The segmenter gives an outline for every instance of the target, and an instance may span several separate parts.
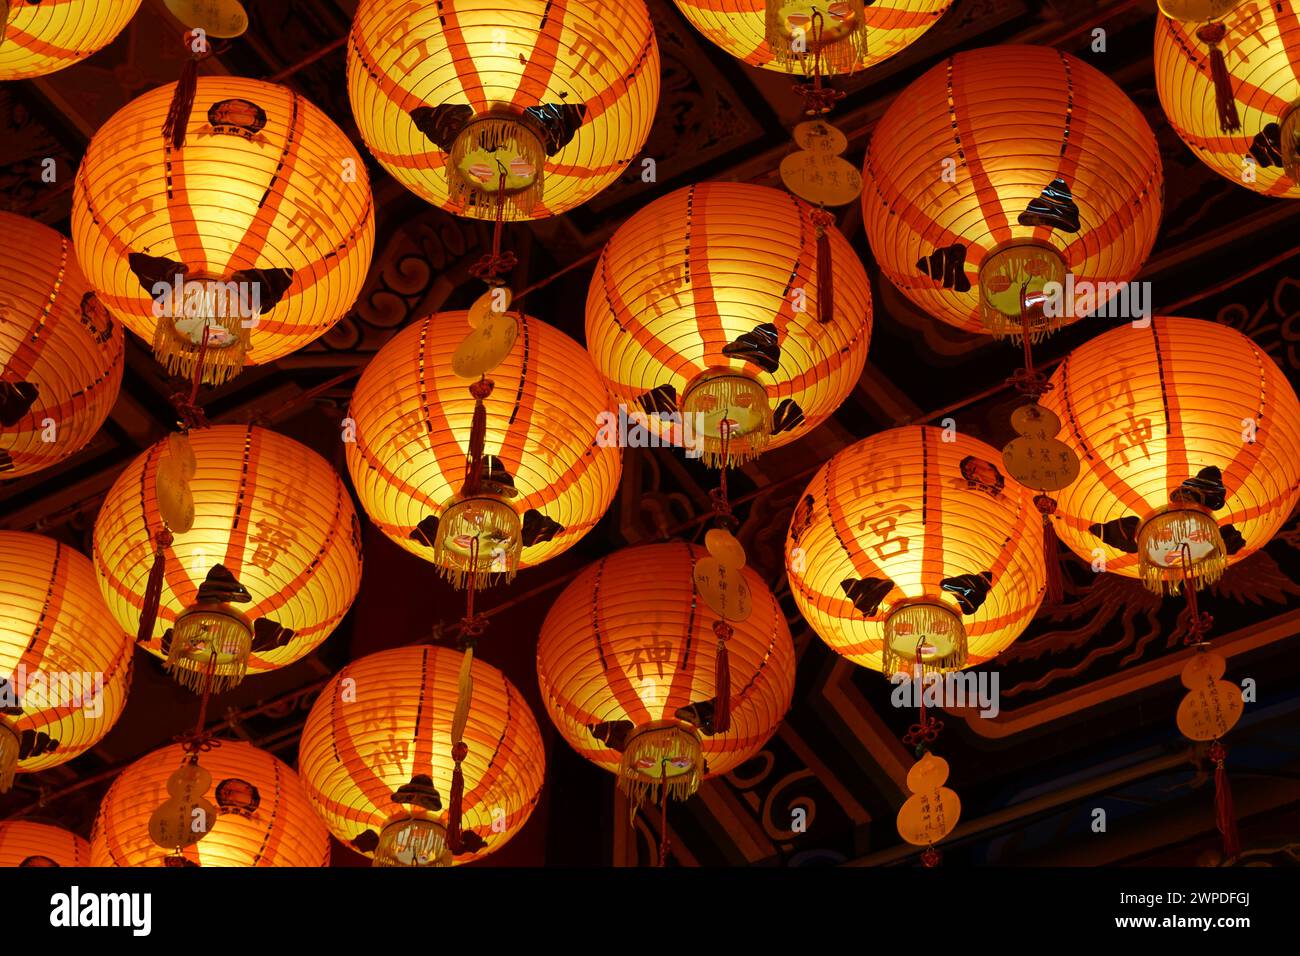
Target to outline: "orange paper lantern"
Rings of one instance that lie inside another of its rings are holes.
[[[479,859],[504,845],[525,825],[535,805],[543,782],[545,758],[540,731],[526,703],[503,673],[475,658],[470,669],[472,692],[465,726],[460,736],[469,749],[460,766],[463,774],[462,827],[466,843],[462,852],[454,854],[445,845],[447,814],[453,785],[452,732],[464,655],[443,646],[412,646],[381,651],[347,665],[322,691],[308,716],[299,750],[299,767],[311,799],[335,837],[384,866],[458,865]]]
[[[1042,47],[1008,45],[957,53],[912,83],[894,102],[875,129],[864,163],[863,218],[874,255],[891,282],[927,313],[967,331],[1019,335],[1025,315],[1035,336],[1092,312],[1092,307],[1057,299],[1049,310],[1047,285],[1073,277],[1075,290],[1090,288],[1098,308],[1137,273],[1154,243],[1162,207],[1163,178],[1156,139],[1139,110],[1110,79],[1088,64],[1061,51]]]
[[[355,425],[355,441],[346,443],[347,463],[363,507],[381,531],[407,550],[433,562],[460,584],[470,575],[487,584],[487,575],[511,575],[517,566],[533,566],[567,549],[593,527],[610,504],[621,476],[621,453],[614,443],[597,443],[603,414],[608,414],[608,395],[584,350],[563,333],[523,313],[515,313],[517,334],[508,355],[489,374],[495,386],[484,402],[486,426],[481,491],[462,497],[475,405],[467,380],[452,371],[452,356],[472,331],[463,311],[433,314],[401,331],[380,350],[363,374],[354,391],[350,415]]]
[[[671,440],[691,445],[711,463],[742,462],[767,447],[787,444],[827,418],[850,393],[864,368],[871,331],[870,281],[850,245],[832,225],[819,226],[815,210],[788,193],[760,186],[735,183],[705,183],[679,190],[655,201],[626,221],[609,241],[597,265],[587,300],[586,331],[588,350],[617,399]],[[721,435],[724,420],[730,427],[727,454],[723,453]],[[819,250],[830,265],[829,274],[819,273]]]
[[[247,364],[267,364],[314,341],[340,320],[358,295],[369,266],[375,233],[372,200],[365,168],[349,140],[319,109],[290,88],[250,79],[200,76],[182,147],[162,135],[175,86],[157,88],[133,100],[102,125],[88,146],[75,181],[72,222],[78,260],[106,307],[133,331],[153,344],[155,353],[173,373],[191,376],[202,349],[204,381],[223,382]]]
[[[313,451],[284,436],[257,426],[221,425],[189,432],[197,470],[188,483],[194,500],[194,527],[175,536],[164,550],[165,569],[158,615],[144,648],[170,661],[179,680],[202,683],[208,656],[174,644],[172,631],[182,613],[196,604],[200,588],[217,564],[225,568],[248,594],[235,611],[246,621],[245,661],[221,661],[216,677],[236,684],[246,670],[257,674],[294,663],[318,646],[337,626],[357,593],[361,574],[360,527],[349,495],[337,473]],[[164,439],[136,458],[119,476],[106,497],[95,524],[93,550],[103,595],[121,627],[137,632],[144,594],[163,520],[159,508],[158,474],[170,444]]]
[[[788,625],[773,595],[752,567],[740,572],[752,601],[752,611],[745,620],[734,621],[727,643],[730,725],[724,732],[714,727],[718,689],[716,615],[706,606],[695,584],[696,568],[710,556],[702,548],[679,541],[626,548],[586,568],[561,594],[542,625],[537,652],[538,679],[548,714],[566,740],[580,755],[619,776],[620,784],[636,801],[648,797],[662,784],[665,768],[669,793],[680,800],[695,792],[702,780],[728,773],[758,753],[783,719],[793,692],[795,657]]]
[[[400,0],[366,0],[360,4],[348,42],[348,86],[354,116],[369,150],[397,180],[427,201],[458,214],[492,219],[501,196],[505,219],[544,218],[581,205],[614,181],[640,150],[650,130],[659,93],[659,56],[650,19],[643,0],[510,0],[448,0],[427,6]]]
[[[26,820],[0,821],[0,867],[84,867],[89,865],[89,843],[75,834],[60,827]]]
[[[1002,475],[998,451],[973,438],[931,427],[909,426],[876,434],[837,453],[813,478],[793,515],[785,548],[791,589],[806,620],[832,649],[855,663],[887,674],[946,671],[977,665],[992,659],[1016,639],[1034,616],[1045,592],[1045,577],[1040,514],[1029,491]]]
[[[26,79],[47,75],[82,61],[111,43],[136,13],[141,0],[59,0],[40,2],[29,0],[0,0],[0,81]]]
[[[105,420],[117,397],[123,373],[124,334],[89,289],[66,238],[38,222],[0,211],[0,231],[6,238],[7,267],[0,275],[0,477],[19,478],[55,464],[84,447]]]
[[[823,75],[849,74],[875,65],[904,50],[934,25],[952,4],[953,0],[852,0],[828,3],[824,0],[674,0],[681,14],[714,44],[750,65],[775,70],[813,75],[815,54],[821,53],[820,69]],[[822,14],[822,22],[814,27],[812,11]]]
[[[1261,548],[1280,529],[1300,499],[1300,403],[1281,369],[1251,339],[1229,327],[1196,319],[1156,317],[1147,328],[1122,325],[1075,349],[1055,371],[1042,402],[1065,423],[1059,436],[1082,460],[1080,477],[1057,497],[1056,530],[1062,541],[1089,564],[1103,558],[1105,570],[1142,579],[1155,592],[1178,592],[1184,580],[1182,546],[1187,543],[1192,561],[1188,572],[1196,587],[1217,580],[1225,568]]]
[[[1218,20],[1198,22],[1157,16],[1154,61],[1157,90],[1169,123],[1203,163],[1227,178],[1266,195],[1300,199],[1300,3],[1295,0],[1240,0]]]
[[[190,760],[179,743],[156,750],[127,767],[116,779],[102,800],[91,835],[91,867],[207,866],[212,867],[317,867],[329,865],[329,834],[313,810],[301,781],[291,768],[270,754],[242,741],[222,740],[216,748],[199,754],[198,763],[211,778],[209,788],[201,795],[215,812],[199,816],[207,830],[199,841],[176,853],[155,844],[150,835],[150,819],[159,808],[178,799],[166,786],[174,773]]]
[[[50,538],[18,531],[0,531],[0,792],[9,788],[15,771],[30,773],[65,763],[96,745],[120,717],[129,687],[133,647],[130,636],[116,626],[99,593],[90,561],[77,551]]]

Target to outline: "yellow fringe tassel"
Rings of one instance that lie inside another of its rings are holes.
[[[933,604],[910,604],[901,606],[889,614],[885,621],[882,671],[887,677],[901,672],[917,676],[960,669],[966,665],[968,657],[967,636],[963,623],[955,613],[945,607]],[[915,651],[917,644],[924,638],[940,637],[953,646],[948,653],[918,660]]]
[[[452,857],[447,845],[445,828],[434,821],[415,817],[393,820],[383,828],[372,861],[373,867],[451,867]]]
[[[1186,573],[1196,591],[1215,583],[1221,578],[1227,566],[1226,550],[1217,524],[1209,513],[1185,508],[1171,508],[1149,519],[1139,528],[1137,539],[1139,554],[1139,573],[1144,585],[1154,594],[1175,595],[1181,593],[1184,581],[1184,569],[1178,553],[1180,544],[1194,537],[1212,542],[1211,552],[1196,560]],[[1150,559],[1151,545],[1158,542],[1162,546],[1158,549],[1173,555],[1168,565],[1160,565]]]
[[[766,0],[765,37],[777,63],[787,70],[797,67],[807,76],[813,75],[817,50],[811,24],[807,27],[800,50],[796,48],[795,39],[787,25],[786,14],[795,12],[811,14],[815,8],[825,16],[828,4],[811,0],[798,5],[788,0]],[[820,69],[823,76],[852,74],[868,53],[868,30],[866,26],[863,0],[847,0],[853,20],[857,25],[854,29],[834,39],[828,39],[828,35],[836,33],[836,24],[825,19],[820,49]]]
[[[544,193],[544,163],[546,159],[541,140],[516,117],[488,117],[474,120],[455,138],[445,170],[451,201],[464,204],[466,214],[495,217],[497,206],[497,179],[490,180],[493,189],[484,188],[488,185],[465,177],[464,165],[471,154],[478,152],[490,154],[503,151],[510,160],[517,157],[531,165],[534,171],[531,181],[525,186],[505,189],[507,199],[521,217],[528,217]]]
[[[623,752],[619,770],[619,787],[628,797],[633,808],[662,800],[662,761],[690,760],[687,768],[670,767],[666,785],[671,798],[682,801],[698,791],[702,779],[703,759],[699,734],[676,721],[660,721],[637,729],[630,737]]]
[[[477,496],[453,502],[440,517],[434,545],[434,561],[441,575],[459,589],[465,589],[472,578],[476,590],[488,587],[495,583],[512,581],[516,575],[521,547],[520,543],[521,525],[517,511],[508,503],[487,496]],[[480,543],[476,559],[472,559],[469,548],[457,542],[477,537]],[[498,545],[490,545],[494,541],[503,542]]]
[[[244,319],[239,315],[211,317],[209,321],[224,328],[234,336],[234,341],[229,345],[219,348],[209,347],[203,354],[203,366],[202,383],[212,385],[219,385],[235,377],[243,369],[251,338],[251,328],[244,325]],[[159,318],[156,324],[153,345],[154,355],[170,374],[192,380],[200,352],[200,346],[178,333],[167,318]]]
[[[233,617],[228,613],[196,607],[180,615],[175,624],[165,665],[165,669],[177,683],[196,693],[202,693],[206,685],[214,693],[220,693],[239,685],[245,677],[253,635],[251,626],[243,616]],[[208,672],[210,659],[215,648],[217,659],[209,680]]]

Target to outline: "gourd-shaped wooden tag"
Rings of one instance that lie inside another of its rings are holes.
[[[783,184],[795,195],[816,205],[839,206],[852,202],[862,191],[862,178],[859,169],[840,155],[847,148],[848,142],[844,133],[822,119],[798,123],[793,132],[793,138],[800,149],[784,157],[780,164],[779,171]]]
[[[1077,479],[1080,468],[1079,459],[1068,445],[1054,437],[1060,431],[1062,423],[1054,413],[1034,402],[1015,409],[1011,416],[1011,424],[1020,436],[1006,445],[1002,452],[1004,464],[1013,478],[1025,487],[1046,492],[1059,490],[1067,487]]]
[[[946,761],[928,752],[908,771],[907,786],[913,794],[903,805],[897,816],[897,829],[903,839],[912,845],[928,846],[939,841],[954,829],[960,817],[961,805],[956,793],[943,785],[948,778],[949,768]]]
[[[179,850],[203,840],[217,819],[217,807],[204,797],[212,782],[211,775],[196,762],[187,762],[171,775],[166,786],[171,798],[155,810],[149,820],[149,834],[154,844],[169,850]]]
[[[1183,685],[1190,690],[1179,706],[1176,719],[1180,732],[1189,739],[1196,741],[1210,741],[1222,737],[1238,722],[1244,710],[1241,687],[1220,679],[1226,671],[1226,660],[1214,652],[1201,652],[1193,656],[1184,667],[1181,677]]]

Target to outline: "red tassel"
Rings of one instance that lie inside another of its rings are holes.
[[[922,853],[921,858],[923,865],[928,868],[933,868],[939,866],[942,859],[942,855],[940,851],[931,845]]]
[[[715,733],[724,733],[729,731],[731,716],[729,655],[725,642],[733,635],[733,628],[723,620],[717,620],[713,626],[714,632],[718,639],[715,669],[715,699],[713,727]]]
[[[829,232],[834,223],[834,217],[822,210],[816,210],[812,218],[817,227],[817,274],[818,322],[825,325],[834,319],[834,273],[830,243]]]
[[[481,479],[481,465],[486,435],[486,410],[483,402],[491,393],[494,387],[493,381],[482,377],[479,381],[470,386],[470,391],[476,402],[473,414],[465,476],[461,492],[462,496],[472,495],[478,491]]]
[[[1233,800],[1225,764],[1227,750],[1218,740],[1210,746],[1209,757],[1216,762],[1215,781],[1216,824],[1222,836],[1225,859],[1232,859],[1240,854],[1240,846]]]
[[[180,149],[185,143],[186,131],[192,110],[197,88],[198,65],[200,54],[193,53],[191,45],[191,56],[184,65],[172,98],[162,131],[164,137],[170,140],[173,149]],[[184,41],[188,44],[192,44],[194,40],[191,34],[187,34]]]
[[[446,841],[453,854],[460,854],[463,850],[462,821],[462,808],[464,785],[462,762],[468,754],[468,747],[462,740],[453,745],[452,753],[454,764],[449,800],[448,819],[446,829]]]
[[[159,609],[166,565],[165,550],[173,543],[173,535],[165,526],[155,535],[156,546],[153,564],[148,575],[137,633],[137,643],[145,643],[151,640]]]
[[[1215,89],[1216,107],[1221,131],[1225,133],[1235,133],[1242,129],[1237,109],[1231,77],[1226,66],[1225,57],[1219,45],[1226,35],[1226,29],[1222,23],[1210,23],[1201,27],[1197,32],[1198,38],[1209,45],[1211,74]]]
[[[1035,495],[1034,501],[1043,517],[1043,553],[1046,571],[1044,602],[1049,605],[1059,605],[1064,599],[1064,586],[1059,547],[1050,518],[1056,512],[1056,502],[1049,495]]]

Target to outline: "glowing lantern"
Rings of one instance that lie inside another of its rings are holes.
[[[1046,586],[1039,513],[1028,490],[1005,478],[996,463],[1000,452],[973,438],[930,427],[910,426],[876,434],[841,451],[819,470],[795,510],[787,537],[786,558],[792,592],[806,620],[832,649],[853,662],[887,674],[946,671],[977,665],[993,658],[1017,638],[1037,611]]]
[[[1300,3],[1295,0],[1232,0],[1218,3],[1216,12],[1209,3],[1164,4],[1171,16],[1157,17],[1154,63],[1158,94],[1171,126],[1203,162],[1225,177],[1266,195],[1300,199]]]
[[[174,677],[191,687],[200,688],[213,653],[217,654],[215,689],[236,685],[246,672],[259,673],[288,665],[317,647],[343,618],[358,590],[361,572],[360,527],[348,493],[337,473],[318,454],[286,437],[256,426],[220,425],[188,433],[194,457],[190,486],[194,515],[191,529],[167,535],[160,511],[158,475],[170,451],[169,440],[160,441],[134,460],[121,474],[108,493],[95,524],[93,551],[103,594],[120,625],[136,633],[155,551],[161,546],[164,562],[156,621],[143,642],[148,651],[167,660]]]
[[[131,19],[140,5],[140,0],[56,0],[52,2],[34,2],[30,0],[0,0],[0,80],[19,80],[47,75],[82,61],[111,43]]]
[[[212,867],[317,867],[329,864],[329,834],[313,810],[300,779],[285,763],[243,741],[222,740],[216,748],[202,753],[198,760],[206,784],[198,792],[183,794],[170,791],[168,785],[177,769],[192,762],[180,744],[160,748],[130,765],[116,779],[102,801],[91,835],[91,867],[207,866]],[[203,837],[177,853],[157,845],[150,836],[150,819],[163,807],[194,820]]]
[[[1217,580],[1225,568],[1264,546],[1290,515],[1300,497],[1300,403],[1282,371],[1253,341],[1232,328],[1201,320],[1156,317],[1146,329],[1124,324],[1072,351],[1051,378],[1054,387],[1041,401],[1066,423],[1060,436],[1083,461],[1079,480],[1057,495],[1056,532],[1063,541],[1089,564],[1104,558],[1104,570],[1142,579],[1155,592],[1177,593],[1183,583],[1183,544],[1192,560],[1187,573],[1197,588]]]
[[[15,772],[34,772],[65,763],[94,746],[115,723],[124,706],[130,678],[133,647],[130,636],[116,626],[99,593],[90,561],[72,548],[40,535],[0,530],[0,792],[9,789]]]
[[[479,491],[461,496],[476,405],[469,382],[452,371],[453,357],[471,331],[465,312],[443,312],[410,325],[388,342],[369,364],[354,390],[350,415],[355,423],[355,441],[345,444],[348,466],[363,507],[381,531],[407,550],[437,564],[446,575],[459,583],[472,576],[481,584],[497,575],[511,576],[517,566],[533,566],[567,549],[593,527],[613,499],[621,471],[621,454],[616,444],[596,442],[603,418],[609,416],[607,393],[584,350],[561,332],[521,313],[513,313],[518,333],[503,361],[490,373],[495,386],[484,400],[485,439]]]
[[[335,837],[383,866],[447,866],[472,862],[501,847],[523,827],[533,810],[543,782],[545,757],[540,731],[526,703],[504,675],[481,660],[471,660],[472,700],[460,738],[468,748],[462,761],[461,831],[463,844],[459,853],[448,846],[448,816],[454,795],[453,725],[461,681],[462,655],[447,647],[415,646],[381,651],[349,664],[322,690],[305,724],[299,751],[299,766],[310,798]]]
[[[116,399],[123,374],[124,335],[91,292],[75,260],[68,240],[38,222],[0,211],[0,231],[6,238],[7,267],[0,275],[0,477],[23,477],[60,461],[85,446],[104,421]]]
[[[717,46],[748,64],[773,70],[814,74],[814,56],[820,52],[822,75],[847,74],[876,65],[908,47],[939,20],[954,0],[878,0],[866,4],[861,0],[713,0],[673,0],[684,17]],[[814,23],[813,12],[822,14],[820,23]]]
[[[431,203],[468,217],[495,218],[499,198],[505,219],[543,218],[581,205],[614,181],[640,150],[649,132],[659,93],[659,56],[649,15],[642,0],[511,0],[449,0],[428,6],[399,0],[365,0],[359,7],[348,42],[348,84],[354,116],[369,150],[400,183]]]
[[[682,541],[625,548],[587,568],[563,591],[543,623],[537,651],[538,678],[546,708],[561,734],[580,755],[619,776],[619,785],[636,801],[668,794],[680,800],[694,793],[703,780],[727,773],[755,755],[774,733],[790,704],[796,663],[790,633],[779,605],[758,574],[748,567],[741,572],[753,609],[745,620],[734,622],[727,639],[729,726],[724,732],[716,728],[719,670],[712,649],[721,637],[695,583],[698,568],[709,557],[705,550]]]
[[[84,867],[89,865],[89,843],[75,834],[58,826],[23,820],[0,821],[0,867]]]
[[[897,98],[876,127],[865,159],[863,201],[864,223],[875,257],[892,283],[927,313],[967,331],[1017,335],[1028,318],[1032,338],[1105,306],[1117,287],[1137,274],[1155,239],[1162,207],[1163,178],[1156,139],[1139,110],[1110,79],[1083,61],[1051,48],[1008,45],[957,53],[926,73]]]
[[[833,226],[819,226],[816,211],[788,193],[756,185],[709,182],[678,190],[648,205],[622,225],[608,243],[596,267],[587,301],[586,335],[589,353],[618,399],[675,442],[697,446],[710,463],[743,462],[766,447],[784,445],[826,419],[853,389],[865,364],[871,329],[870,287],[865,271],[846,240]],[[726,455],[721,439],[724,423],[731,429]]]
[[[205,382],[224,382],[247,364],[265,364],[307,345],[331,328],[346,312],[360,291],[371,257],[375,229],[371,196],[362,160],[345,135],[316,107],[291,89],[251,79],[199,76],[182,146],[161,133],[172,103],[173,86],[152,90],[121,109],[95,133],[77,174],[71,219],[78,260],[101,300],[127,327],[152,343],[156,356],[173,372],[191,377],[201,352]]]

